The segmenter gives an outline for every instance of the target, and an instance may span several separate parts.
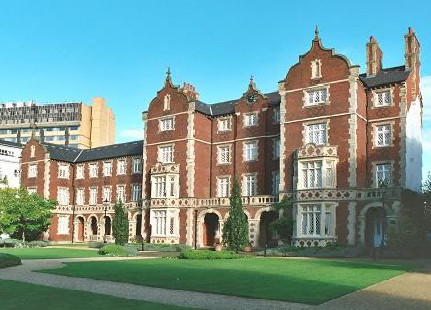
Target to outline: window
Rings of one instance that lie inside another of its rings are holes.
[[[253,174],[249,175],[245,175],[243,181],[243,195],[246,196],[252,196],[256,195],[257,191],[257,179],[256,174]]]
[[[231,154],[230,156],[231,151],[231,147],[229,146],[219,146],[218,149],[218,164],[229,164],[231,160]]]
[[[103,165],[103,172],[104,176],[111,176],[112,174],[112,162],[104,162]]]
[[[69,166],[67,165],[59,164],[58,171],[58,178],[67,178],[65,179],[69,178]]]
[[[97,178],[98,176],[98,169],[97,164],[91,164],[89,165],[90,171],[90,178]]]
[[[277,124],[280,123],[280,109],[278,108],[274,108],[273,113],[273,122]]]
[[[318,188],[322,187],[322,162],[320,161],[311,161],[309,162],[303,162],[302,165],[303,187],[306,188]]]
[[[376,183],[377,187],[379,187],[383,185],[390,185],[392,180],[391,175],[391,164],[389,163],[386,163],[382,164],[377,164],[376,167]]]
[[[123,158],[122,160],[118,160],[117,163],[117,175],[121,175],[126,174],[126,162]]]
[[[104,187],[103,190],[103,202],[108,201],[106,202],[111,202],[111,188],[109,187]]]
[[[139,201],[141,199],[141,195],[142,189],[141,185],[134,184],[132,188],[132,201]]]
[[[230,118],[226,117],[228,118],[222,118],[218,119],[218,131],[227,131],[231,130],[231,125]]]
[[[20,170],[18,169],[14,169],[14,176],[16,177],[20,177]]]
[[[90,199],[89,203],[92,205],[98,204],[97,203],[97,188],[90,188]]]
[[[158,158],[159,162],[164,163],[173,163],[173,146],[163,146],[158,148]]]
[[[307,235],[311,236],[320,235],[321,233],[321,206],[319,205],[307,205],[301,207],[301,217],[302,235]]]
[[[229,191],[230,187],[229,183],[229,177],[220,177],[218,178],[217,179],[217,197],[228,197],[229,195]]]
[[[322,89],[309,91],[307,93],[308,100],[306,100],[306,105],[309,106],[318,105],[322,105],[326,103],[327,99],[327,89],[326,88]]]
[[[33,144],[30,149],[30,154],[31,152],[30,157],[33,157],[31,158],[35,157],[35,147]]]
[[[140,158],[133,158],[132,162],[133,166],[133,173],[141,173],[142,171],[142,159]]]
[[[33,178],[37,177],[37,164],[30,164],[28,167],[28,178]]]
[[[162,131],[174,130],[174,118],[165,118],[167,119],[163,119],[159,120],[159,130]]]
[[[166,225],[167,211],[163,210],[158,210],[160,211],[154,211],[154,225],[152,225],[152,227],[154,230],[154,234],[160,236],[165,236],[166,234]]]
[[[277,172],[273,172],[272,189],[272,194],[274,195],[278,195],[279,193],[280,174],[278,171]]]
[[[381,91],[376,93],[375,100],[375,106],[378,107],[388,106],[391,105],[391,93],[388,89],[387,91]]]
[[[69,203],[69,192],[67,188],[58,188],[57,193],[57,200],[60,205],[68,205]]]
[[[77,166],[76,177],[78,179],[83,179],[84,177],[84,167],[83,165],[79,165]]]
[[[387,125],[380,125],[376,126],[375,142],[376,146],[390,146],[392,142],[391,135],[391,125],[389,124],[385,124]]]
[[[258,156],[258,146],[257,141],[252,141],[250,142],[244,142],[244,151],[243,158],[244,156],[244,161],[253,161],[257,160]]]
[[[169,174],[165,175],[153,175],[151,179],[151,198],[178,198],[179,192],[179,182],[178,175],[174,174]]]
[[[69,234],[69,216],[63,215],[59,215],[58,218],[58,234]]]
[[[311,62],[311,78],[313,79],[322,77],[321,76],[321,60],[317,59]]]
[[[30,187],[28,188],[27,189],[28,193],[31,194],[37,194],[37,188],[35,187]]]
[[[169,110],[170,110],[170,104],[171,98],[169,94],[167,94],[166,96],[165,94],[164,101],[164,111]]]
[[[316,124],[308,125],[307,128],[307,143],[313,143],[317,145],[325,144],[327,140],[326,133],[326,123],[319,123],[321,124]]]
[[[117,186],[117,201],[125,202],[125,186],[121,185],[122,186]]]
[[[85,203],[85,193],[83,188],[79,188],[78,190],[77,188],[76,200],[76,204],[79,205],[84,205]]]
[[[258,118],[257,113],[247,113],[249,114],[244,114],[244,127],[258,126]]]
[[[279,159],[280,157],[280,140],[279,138],[275,138],[274,140],[273,138],[273,158],[275,159]]]

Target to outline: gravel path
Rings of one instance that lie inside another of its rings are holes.
[[[23,260],[23,265],[4,269],[0,273],[0,279],[18,281],[67,289],[80,290],[124,298],[142,300],[173,305],[206,309],[241,309],[259,310],[263,309],[286,310],[314,309],[315,306],[279,301],[246,298],[206,293],[157,288],[124,283],[71,277],[33,272],[35,270],[54,268],[61,268],[65,262],[75,262],[109,260],[128,259],[126,258],[115,258],[105,257],[103,258],[90,258]]]

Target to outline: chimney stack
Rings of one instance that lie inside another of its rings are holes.
[[[372,35],[369,42],[366,45],[367,67],[367,76],[371,76],[376,75],[381,69],[382,71],[382,62],[383,54],[376,40]]]

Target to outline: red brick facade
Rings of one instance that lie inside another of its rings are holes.
[[[294,202],[295,229],[292,243],[299,245],[325,245],[331,242],[353,245],[383,242],[383,235],[378,236],[379,229],[396,223],[400,190],[406,188],[417,190],[421,173],[413,174],[421,165],[421,152],[420,137],[422,105],[419,85],[420,47],[413,30],[409,29],[406,37],[405,66],[390,68],[382,67],[382,53],[376,40],[372,36],[366,46],[367,60],[367,73],[360,74],[359,66],[352,65],[346,57],[323,47],[317,31],[309,51],[299,57],[299,62],[290,68],[285,78],[279,82],[278,91],[266,94],[260,93],[252,78],[246,91],[239,99],[213,104],[202,103],[193,86],[186,84],[182,87],[174,86],[169,70],[163,87],[152,101],[144,115],[142,205],[146,212],[142,226],[140,204],[130,204],[131,236],[140,235],[151,242],[164,243],[184,243],[196,246],[211,246],[221,238],[221,231],[229,211],[229,191],[235,177],[239,180],[243,194],[244,209],[249,221],[249,240],[255,246],[262,246],[268,241],[266,233],[269,219],[274,218],[271,206],[284,195],[291,196]],[[69,188],[72,193],[78,188],[125,185],[129,196],[131,183],[140,183],[139,175],[132,175],[92,178],[86,174],[83,180],[56,180],[58,166],[36,141],[30,141],[23,151],[23,184],[28,187],[36,186],[39,194],[56,199],[57,187]],[[86,239],[91,228],[89,217],[92,211],[101,220],[101,191],[98,191],[98,208],[88,206],[83,215],[84,229],[74,213],[75,236],[77,240],[82,229]],[[49,182],[26,178],[26,164],[39,160],[38,173],[49,178]],[[385,218],[370,219],[369,210],[384,209]],[[49,238],[60,240],[54,231],[56,223],[54,219]],[[36,147],[36,157],[29,160],[29,152],[33,143]],[[99,161],[99,175],[102,175],[102,165],[106,158]],[[116,172],[116,159],[112,158],[112,169]],[[71,170],[75,171],[78,163],[71,163]],[[97,233],[99,240],[102,230],[99,224]],[[127,168],[131,165],[131,157],[127,157]],[[49,183],[49,191],[44,188]],[[370,220],[374,224],[368,228]]]

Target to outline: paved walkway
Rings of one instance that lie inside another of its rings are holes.
[[[117,258],[106,257],[102,258],[51,259],[23,260],[23,265],[19,266],[2,269],[0,273],[0,279],[18,281],[67,289],[80,290],[90,292],[104,294],[124,298],[142,300],[167,304],[180,306],[219,310],[224,309],[240,310],[244,309],[257,310],[267,309],[282,310],[280,309],[288,310],[311,309],[316,307],[307,305],[288,302],[246,298],[206,293],[194,292],[150,287],[124,283],[71,277],[33,272],[35,270],[54,268],[60,268],[64,262],[73,262],[94,261],[126,259],[124,258]],[[137,259],[135,257],[128,259]]]

